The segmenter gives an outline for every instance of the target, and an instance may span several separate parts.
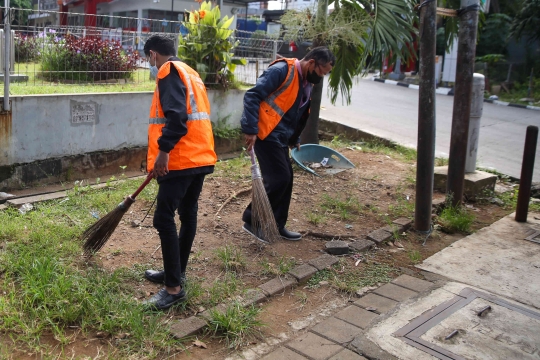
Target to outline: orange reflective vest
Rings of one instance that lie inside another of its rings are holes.
[[[181,170],[206,166],[215,165],[217,157],[214,151],[214,141],[210,116],[210,106],[204,83],[197,72],[183,62],[177,61],[168,62],[176,67],[181,80],[185,83],[186,90],[186,104],[188,117],[187,124],[187,132],[169,153],[169,161],[168,166],[169,170]],[[158,140],[162,134],[162,130],[167,120],[163,112],[159,96],[159,88],[156,86],[150,111],[148,134],[147,171],[152,171],[154,163],[159,151]],[[170,72],[170,67],[166,64],[158,71],[156,82],[166,77]]]
[[[298,73],[295,65],[296,59],[285,58],[274,61],[271,65],[279,61],[283,61],[287,62],[289,70],[285,80],[277,90],[271,94],[263,101],[261,103],[259,111],[259,121],[258,125],[259,129],[258,136],[262,141],[273,131],[284,115],[294,104],[298,96],[299,88],[300,85]]]

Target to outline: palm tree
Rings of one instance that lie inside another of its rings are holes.
[[[540,0],[525,0],[521,9],[513,20],[510,29],[510,36],[519,39],[525,35],[529,35],[528,39],[530,43],[540,40]]]
[[[326,45],[332,50],[336,57],[336,63],[329,77],[329,90],[331,99],[334,104],[341,93],[343,101],[349,104],[351,100],[351,91],[354,77],[365,73],[369,67],[381,62],[383,57],[390,56],[395,59],[399,56],[405,61],[409,61],[416,56],[407,45],[412,43],[416,31],[414,27],[417,17],[413,9],[416,1],[412,0],[327,0],[320,0],[317,15],[313,17],[309,10],[301,12],[289,12],[284,15],[282,22],[289,31],[288,36],[295,39],[301,36],[306,39],[312,39],[314,46],[321,45]],[[302,136],[302,143],[318,143],[318,119],[323,90],[323,81],[315,86],[312,93],[310,118]],[[334,3],[335,9],[330,15],[326,16],[328,4]]]

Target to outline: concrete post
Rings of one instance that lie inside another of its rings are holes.
[[[472,96],[468,135],[469,135],[467,150],[465,169],[465,173],[473,173],[476,169],[476,163],[478,151],[478,147],[480,127],[480,122],[483,110],[483,106],[485,83],[485,77],[481,74],[476,73],[473,75]]]
[[[471,104],[472,86],[477,36],[478,14],[479,0],[461,0],[461,9],[463,9],[459,16],[458,52],[455,89],[450,146],[447,185],[447,196],[452,197],[452,206],[457,206],[463,201],[466,153],[468,139],[469,123]]]
[[[9,102],[10,100],[9,90],[10,88],[10,78],[11,70],[10,72],[11,49],[11,45],[10,12],[10,0],[5,0],[5,8],[4,39],[4,43],[5,47],[4,52],[4,94],[3,111],[9,111],[11,110]]]
[[[273,44],[272,59],[275,60],[277,59],[278,43],[278,41],[277,40],[273,40]]]

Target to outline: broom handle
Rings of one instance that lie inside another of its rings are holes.
[[[256,164],[254,149],[253,146],[250,151],[251,162],[253,166],[254,165]]]
[[[133,201],[139,194],[149,183],[153,178],[153,172],[150,172],[145,180],[139,187],[130,197],[131,197]]]

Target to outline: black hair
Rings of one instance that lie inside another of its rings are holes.
[[[327,47],[323,46],[313,48],[305,55],[303,60],[308,60],[315,59],[316,63],[323,66],[327,64],[334,66],[336,60],[333,54]]]
[[[161,34],[156,34],[149,37],[146,41],[144,47],[144,52],[146,56],[150,56],[150,50],[154,51],[161,55],[166,56],[172,56],[176,55],[175,52],[174,42],[171,38]]]

